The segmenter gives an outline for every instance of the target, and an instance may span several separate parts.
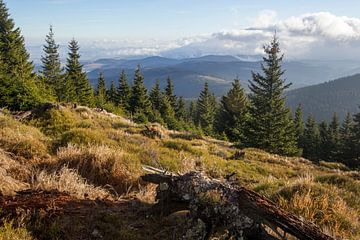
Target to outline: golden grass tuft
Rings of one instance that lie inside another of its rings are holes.
[[[360,223],[357,211],[349,206],[342,198],[341,193],[337,188],[326,187],[316,183],[312,180],[308,178],[295,181],[291,184],[280,189],[273,197],[279,204],[282,207],[306,219],[315,223],[334,236],[345,238],[352,238],[356,236],[360,233]]]
[[[47,139],[39,130],[35,128],[21,123],[9,116],[6,116],[0,113],[0,147],[7,151],[19,156],[23,157],[27,159],[45,157],[48,151],[46,144]]]
[[[30,234],[25,228],[21,227],[14,227],[13,223],[5,221],[2,227],[0,227],[0,240],[32,240],[33,238]]]
[[[37,190],[46,190],[48,191],[53,190],[57,190],[61,192],[65,192],[79,199],[105,199],[110,197],[110,193],[104,189],[100,187],[96,187],[92,185],[87,183],[87,181],[78,174],[76,170],[63,167],[58,172],[50,173],[46,171],[41,171],[34,173],[33,180],[31,184],[31,188]]]
[[[15,178],[16,177],[20,178],[21,177],[21,172],[25,172],[26,175],[29,171],[21,164],[14,160],[6,153],[1,149],[0,150],[0,193],[4,194],[5,195],[14,195],[16,191],[27,189],[29,186],[28,184],[20,180]]]
[[[124,152],[119,149],[114,149],[107,146],[100,146],[90,145],[81,147],[72,145],[67,146],[69,147],[60,148],[58,152],[58,164],[62,166],[66,164],[69,168],[76,169],[81,176],[91,183],[99,186],[110,185],[119,193],[122,193],[130,188],[137,188],[139,176],[141,175],[141,165],[137,158],[130,154]]]

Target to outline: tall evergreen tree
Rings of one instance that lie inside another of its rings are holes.
[[[80,64],[79,43],[74,39],[70,41],[69,46],[68,45],[69,50],[66,67],[66,90],[67,100],[73,102],[77,102],[82,105],[89,106],[93,106],[93,90],[87,78],[86,74],[83,70],[83,66]]]
[[[175,94],[174,96],[174,87],[173,82],[169,76],[167,79],[167,84],[165,89],[165,93],[167,96],[171,104],[174,110],[176,108],[177,98]]]
[[[245,139],[244,129],[246,125],[248,118],[248,100],[243,88],[241,87],[239,79],[235,79],[230,90],[226,95],[222,97],[219,110],[217,115],[216,124],[216,128],[219,134],[224,133],[226,134],[227,138],[231,141],[239,143],[243,143]]]
[[[132,94],[130,102],[130,106],[131,112],[134,116],[137,121],[140,122],[144,122],[148,121],[150,116],[151,110],[151,103],[147,94],[147,90],[144,84],[144,78],[141,72],[140,66],[139,65],[135,71],[134,83],[132,89]]]
[[[185,122],[188,118],[188,113],[186,108],[186,104],[184,99],[183,97],[179,97],[177,102],[175,112],[176,118],[180,121],[181,121]]]
[[[323,160],[329,160],[330,153],[331,149],[330,136],[331,138],[330,133],[328,125],[325,121],[322,121],[319,125],[320,144],[319,147],[318,151],[317,158]]]
[[[150,99],[152,107],[152,109],[153,121],[161,124],[165,124],[161,114],[162,110],[162,104],[163,98],[160,87],[160,82],[161,81],[157,80],[149,95],[150,95]]]
[[[352,162],[352,165],[358,167],[360,166],[360,112],[356,114],[355,114],[353,118],[352,134],[351,139],[352,137],[352,148],[351,150],[352,154],[351,158]]]
[[[115,83],[112,79],[109,90],[107,92],[107,100],[112,103],[115,104],[116,104],[117,98],[117,90],[115,84]]]
[[[214,95],[210,92],[208,83],[206,82],[202,91],[197,101],[196,109],[197,109],[196,119],[195,123],[201,127],[206,135],[210,135],[214,134],[214,125],[216,106],[216,100]]]
[[[302,105],[300,104],[299,104],[295,112],[294,125],[296,133],[298,144],[301,145],[301,143],[303,136],[305,127],[304,125],[302,109]]]
[[[58,48],[59,50],[59,45],[57,45],[55,41],[54,34],[52,26],[50,26],[50,30],[46,38],[46,43],[43,48],[44,54],[41,58],[42,63],[42,67],[41,74],[43,79],[45,83],[51,90],[53,95],[55,95],[58,101],[62,101],[63,99],[64,82],[63,69],[61,66],[61,62],[59,53]]]
[[[173,129],[177,130],[179,129],[179,125],[177,119],[176,121],[175,112],[171,104],[171,102],[167,94],[162,94],[161,108],[160,111],[162,118],[169,129]]]
[[[117,92],[118,98],[117,102],[119,106],[123,108],[126,111],[131,111],[130,104],[131,93],[131,89],[128,83],[126,74],[124,70],[121,73],[119,80],[119,84]]]
[[[196,102],[195,101],[191,101],[190,103],[189,110],[189,121],[193,122],[194,123],[196,122],[197,114]]]
[[[303,149],[303,156],[312,160],[317,160],[319,155],[318,153],[320,142],[320,135],[318,127],[315,121],[314,117],[310,116],[307,120],[305,125],[304,136],[303,140],[301,145]]]
[[[281,68],[281,64],[283,57],[280,53],[279,43],[275,35],[270,44],[263,47],[266,55],[263,59],[262,70],[264,74],[263,76],[258,73],[252,73],[252,80],[249,87],[251,91],[250,99],[252,104],[250,108],[251,120],[249,125],[248,138],[248,146],[257,147],[269,151],[269,152],[287,155],[293,155],[298,153],[296,138],[293,129],[293,121],[289,119],[289,110],[285,105],[284,90],[288,89],[291,84],[285,84],[285,80],[281,79],[284,72]]]
[[[160,82],[158,79],[155,84],[150,93],[150,100],[152,104],[153,110],[156,111],[160,111],[161,106],[162,96],[160,86]]]
[[[0,107],[7,107],[14,110],[27,109],[31,108],[44,101],[47,96],[44,93],[46,89],[39,89],[39,85],[36,76],[33,71],[34,70],[32,62],[29,61],[30,57],[25,47],[25,42],[23,37],[19,28],[16,28],[13,19],[11,18],[7,8],[3,0],[0,0],[0,79],[1,77],[0,86]]]
[[[99,75],[98,82],[96,90],[96,104],[98,108],[104,108],[104,107],[106,103],[107,98],[106,87],[105,79],[103,73],[100,73]]]
[[[340,160],[345,162],[351,159],[352,155],[353,156],[352,152],[353,146],[352,137],[353,131],[352,133],[353,124],[352,117],[350,113],[347,113],[347,114],[344,120],[340,129]]]
[[[340,124],[336,113],[334,113],[332,120],[329,125],[329,141],[330,149],[329,156],[329,160],[334,161],[338,160],[340,153],[341,140],[340,131]]]

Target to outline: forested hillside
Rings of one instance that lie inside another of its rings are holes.
[[[335,111],[341,120],[343,120],[347,113],[355,113],[359,111],[360,101],[360,74],[355,75],[338,79],[321,84],[316,85],[289,91],[287,94],[287,104],[294,110],[301,102],[303,109],[303,113],[305,117],[312,115],[319,121],[323,120],[328,121],[333,115]]]

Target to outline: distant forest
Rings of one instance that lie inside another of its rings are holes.
[[[317,121],[329,120],[336,111],[340,120],[344,120],[348,113],[355,113],[359,111],[360,101],[360,73],[352,76],[346,77],[320,84],[302,88],[293,90],[287,93],[287,103],[292,109],[296,109],[296,108],[300,102],[303,106],[304,116],[307,117],[311,115],[316,116]]]
[[[134,78],[130,83],[124,71],[120,74],[117,82],[112,82],[110,88],[106,88],[104,75],[100,73],[96,89],[92,87],[80,62],[79,43],[73,38],[69,43],[65,69],[61,66],[60,57],[52,26],[46,38],[40,73],[34,73],[34,67],[25,48],[24,38],[10,17],[4,3],[0,0],[0,77],[0,108],[12,111],[21,111],[31,109],[47,102],[70,103],[75,107],[79,105],[95,107],[126,116],[138,123],[157,122],[171,129],[192,132],[199,135],[206,135],[233,142],[238,148],[249,147],[259,148],[269,152],[288,156],[301,155],[314,161],[325,160],[342,162],[352,167],[359,167],[360,145],[360,112],[351,117],[350,113],[340,125],[337,115],[333,115],[331,122],[323,122],[319,124],[310,115],[304,123],[301,104],[293,114],[285,104],[285,91],[292,85],[284,81],[282,65],[283,56],[276,35],[264,48],[265,57],[261,66],[261,71],[252,73],[252,78],[249,82],[250,94],[246,94],[240,83],[239,79],[235,79],[231,89],[218,101],[209,89],[208,83],[204,84],[203,90],[199,94],[198,99],[187,106],[183,98],[175,95],[173,81],[169,76],[165,89],[161,89],[158,81],[149,93],[144,84],[144,79],[140,65],[135,71]],[[322,93],[314,91],[312,97]],[[310,103],[304,100],[303,107]]]

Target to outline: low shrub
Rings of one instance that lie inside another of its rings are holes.
[[[48,151],[46,143],[48,140],[39,130],[35,128],[21,123],[12,118],[13,117],[6,116],[0,113],[0,147],[7,151],[19,156],[29,159],[36,157],[40,158],[46,156]]]

